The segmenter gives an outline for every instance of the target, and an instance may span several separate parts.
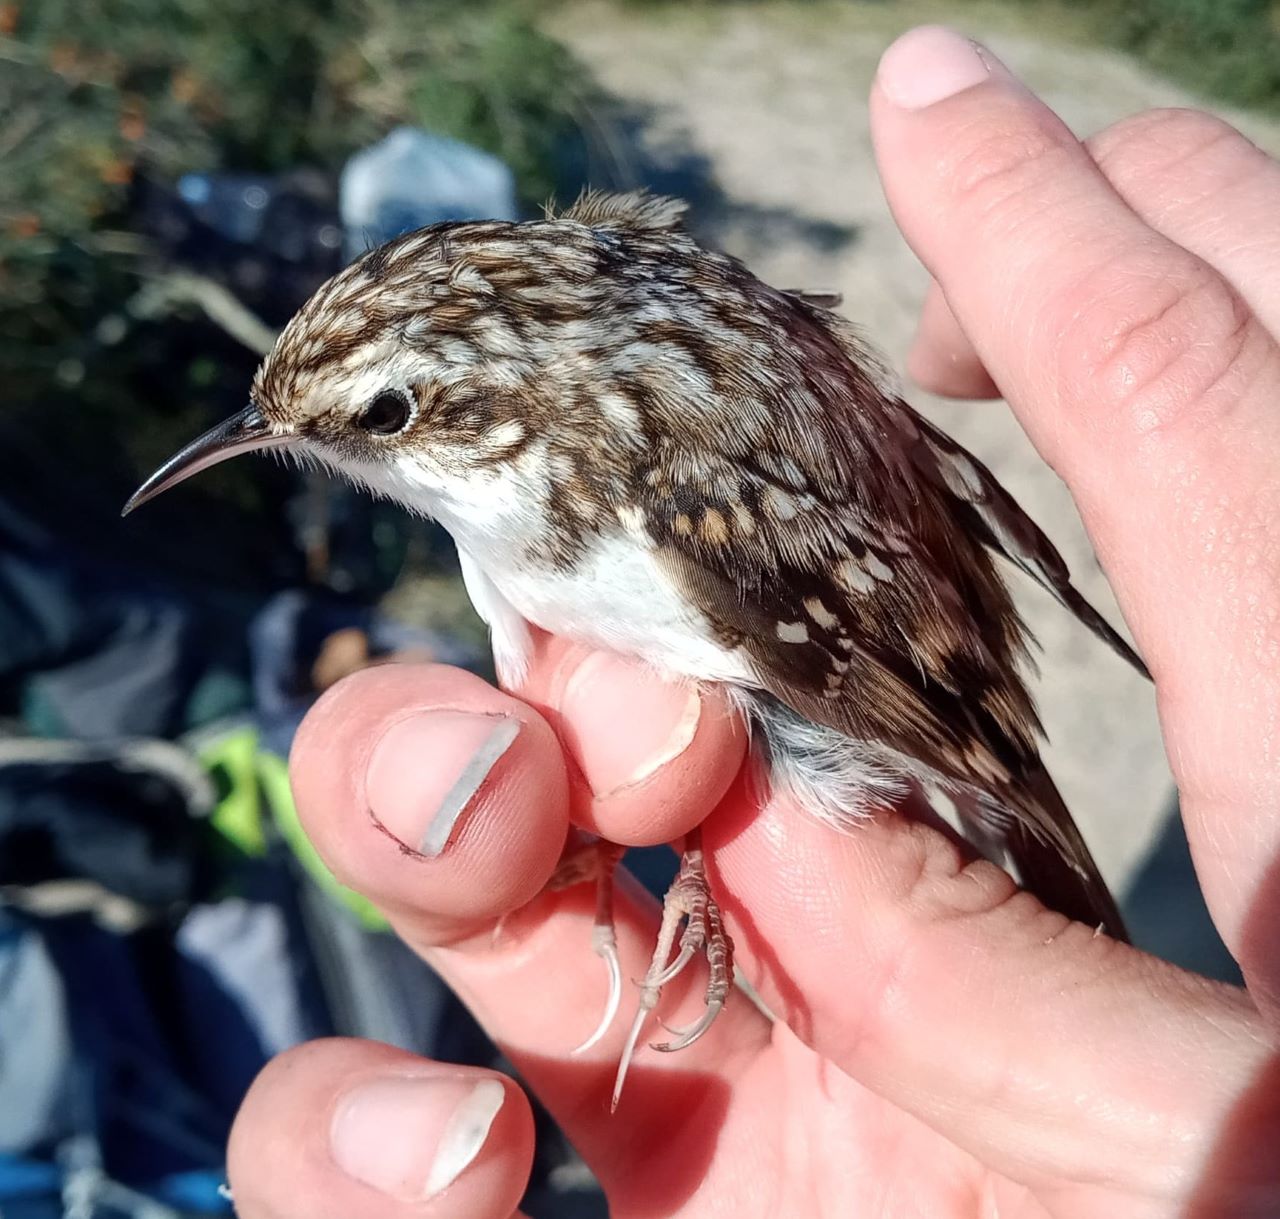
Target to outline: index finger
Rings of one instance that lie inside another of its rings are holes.
[[[1280,851],[1280,754],[1274,740],[1280,689],[1279,545],[1273,523],[1280,506],[1274,459],[1280,439],[1280,351],[1229,285],[1200,259],[1148,227],[1119,197],[1069,130],[986,50],[937,27],[912,31],[886,52],[873,94],[873,130],[888,198],[905,235],[937,280],[974,346],[1039,449],[1070,486],[1140,648],[1156,676],[1162,722],[1206,896],[1223,932],[1252,979],[1280,1000],[1280,962],[1268,933],[1280,896],[1263,898],[1264,881]]]

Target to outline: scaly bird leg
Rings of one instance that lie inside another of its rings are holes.
[[[616,1017],[620,1005],[622,990],[622,976],[615,931],[613,906],[614,874],[618,863],[625,851],[624,846],[597,839],[568,846],[546,888],[551,891],[559,891],[593,879],[596,885],[596,910],[592,932],[592,950],[604,961],[608,977],[608,995],[601,1019],[594,1031],[570,1053],[580,1054],[593,1046],[604,1036]]]
[[[636,1046],[650,1012],[656,1007],[663,987],[679,975],[700,951],[706,955],[709,971],[703,1016],[684,1029],[672,1029],[674,1041],[653,1044],[651,1048],[670,1053],[693,1044],[709,1029],[724,1005],[732,979],[733,944],[723,925],[721,910],[711,894],[701,844],[700,830],[695,829],[686,838],[679,873],[665,896],[657,943],[651,962],[640,987],[639,1005],[620,1060],[611,1101],[611,1110],[616,1110]],[[681,919],[686,923],[675,960],[670,960]]]

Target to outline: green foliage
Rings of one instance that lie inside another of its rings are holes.
[[[57,274],[75,249],[110,261],[141,247],[114,230],[130,180],[140,165],[166,179],[195,168],[273,170],[311,164],[336,169],[347,155],[405,121],[485,146],[511,164],[526,200],[539,202],[553,190],[553,153],[586,96],[581,75],[564,49],[535,30],[522,5],[502,0],[277,0],[265,7],[255,0],[28,0],[23,5],[0,5],[0,26],[9,25],[11,36],[0,41],[0,112],[7,117],[0,144],[0,291],[13,307],[39,307],[47,291],[45,272]]]
[[[1180,79],[1206,97],[1245,107],[1280,112],[1280,5],[1273,0],[1131,0],[1125,5],[1102,5],[1099,10],[1103,30],[1120,45],[1132,50],[1158,69]]]
[[[1082,17],[1097,41],[1128,51],[1158,71],[1182,83],[1206,100],[1272,113],[1280,113],[1280,0],[1076,0],[1071,15]],[[1044,6],[1044,0],[1020,0],[1020,7],[1033,11]]]
[[[0,227],[56,237],[77,235],[116,206],[135,166],[144,162],[168,177],[192,168],[273,170],[307,164],[335,167],[350,153],[400,122],[411,122],[479,144],[511,163],[528,199],[543,198],[551,186],[550,155],[581,103],[581,77],[564,49],[535,30],[521,5],[499,0],[279,0],[265,7],[255,0],[29,0],[16,10],[16,29],[0,62],[0,103],[8,120],[0,145],[6,168],[0,188]]]
[[[23,307],[37,305],[47,285],[37,269],[56,273],[65,243],[108,260],[139,248],[113,230],[130,181],[140,165],[167,179],[192,169],[277,170],[306,164],[336,169],[349,154],[399,123],[410,122],[476,143],[510,163],[526,199],[540,202],[553,188],[553,151],[581,108],[586,87],[566,51],[534,28],[523,5],[507,0],[272,0],[123,0],[29,0],[0,6],[0,27],[10,27],[0,44],[0,112],[7,116],[0,143],[0,288],[8,302]]]
[[[0,286],[11,303],[33,306],[43,290],[36,272],[67,241],[104,256],[125,253],[137,243],[100,236],[121,207],[130,179],[140,164],[167,178],[195,168],[273,170],[300,165],[338,166],[347,155],[400,122],[411,122],[476,143],[500,155],[513,167],[527,200],[541,200],[552,190],[552,153],[582,102],[581,78],[564,49],[536,31],[519,5],[488,0],[278,0],[265,8],[256,0],[31,0],[0,8],[13,33],[0,47],[0,112],[7,116],[0,143]]]

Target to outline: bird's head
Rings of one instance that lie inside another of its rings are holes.
[[[700,249],[681,227],[682,203],[637,193],[618,196],[587,194],[561,216],[528,223],[488,222],[440,225],[408,234],[372,251],[322,286],[286,327],[255,377],[248,407],[189,444],[152,475],[126,504],[126,512],[199,471],[240,453],[272,449],[315,461],[413,509],[439,515],[442,498],[454,497],[455,516],[491,482],[505,495],[545,500],[560,491],[585,510],[605,498],[663,437],[677,454],[697,451],[708,428],[725,444],[751,450],[760,428],[777,415],[778,386],[802,382],[800,371],[761,360],[762,351],[778,363],[794,301],[761,286],[738,263]]]
[[[323,285],[286,326],[254,378],[248,406],[191,442],[158,469],[127,502],[125,513],[198,472],[245,452],[276,450],[330,467],[355,481],[417,507],[423,485],[511,455],[527,439],[537,407],[536,349],[509,321],[510,309],[494,280],[475,266],[494,264],[497,253],[519,257],[514,225],[439,226],[409,235],[371,252]],[[464,235],[470,250],[456,248]]]
[[[533,442],[572,424],[574,402],[597,409],[591,350],[627,292],[610,270],[619,235],[565,218],[530,224],[488,223],[437,226],[404,236],[367,254],[321,287],[284,329],[254,378],[249,406],[184,447],[145,482],[125,506],[127,512],[201,470],[242,453],[272,449],[317,462],[419,510],[437,488],[515,461]]]

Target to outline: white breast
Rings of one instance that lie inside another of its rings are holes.
[[[508,601],[527,620],[547,630],[626,655],[638,656],[665,674],[744,683],[751,679],[740,652],[727,650],[713,638],[705,622],[656,564],[652,552],[620,531],[598,540],[570,571],[489,571],[491,580]],[[483,556],[471,556],[483,567]]]
[[[517,618],[572,639],[645,660],[664,674],[754,684],[743,655],[716,642],[702,616],[693,608],[657,564],[647,540],[618,523],[596,536],[570,570],[531,564],[527,555],[548,532],[546,496],[537,494],[546,477],[531,478],[523,471],[504,466],[456,480],[414,466],[383,468],[376,480],[379,488],[438,520],[452,535],[464,560],[464,573],[472,601],[493,632],[496,657],[508,673],[519,668],[526,646]]]

